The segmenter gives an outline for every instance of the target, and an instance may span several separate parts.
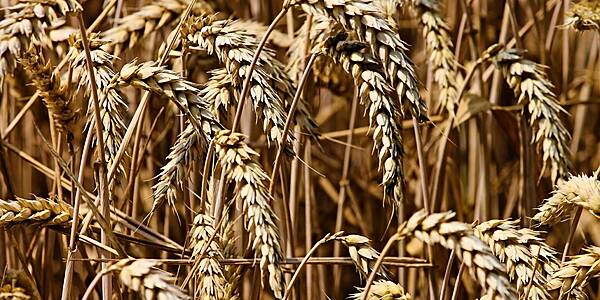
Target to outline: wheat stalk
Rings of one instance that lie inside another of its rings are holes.
[[[483,241],[487,243],[495,256],[506,265],[510,279],[517,281],[517,290],[521,296],[527,291],[531,282],[532,285],[531,289],[526,299],[550,299],[550,296],[545,286],[547,278],[557,270],[560,264],[556,256],[556,251],[550,247],[539,237],[540,233],[536,231],[526,228],[519,229],[517,225],[519,221],[501,220],[490,220],[477,225],[474,229],[475,234]],[[534,266],[538,266],[534,274]]]
[[[567,17],[563,26],[572,28],[577,31],[600,30],[600,4],[596,1],[582,1],[577,3],[573,3],[570,9],[567,13]]]
[[[371,272],[379,256],[379,252],[372,248],[370,244],[370,240],[364,236],[353,234],[354,235],[336,236],[335,240],[341,241],[348,249],[351,259],[361,275],[367,278]],[[378,269],[378,275],[387,279],[387,276],[384,269]]]
[[[412,299],[411,295],[406,292],[402,286],[393,282],[386,280],[378,280],[371,286],[366,297],[363,297],[364,289],[360,288],[358,293],[351,295],[350,299],[357,299],[378,300],[410,300]]]
[[[368,113],[370,127],[373,131],[374,149],[377,149],[377,155],[379,159],[379,169],[383,168],[383,175],[382,182],[386,199],[392,199],[395,206],[399,207],[403,199],[403,175],[402,164],[403,148],[399,128],[400,110],[396,109],[396,97],[392,87],[385,81],[385,76],[381,70],[381,63],[376,59],[368,54],[362,53],[361,50],[367,46],[363,42],[345,41],[346,33],[341,33],[327,40],[324,45],[325,52],[337,62],[343,66],[345,70],[353,76],[362,102],[365,107],[365,114]]]
[[[34,196],[36,198],[29,200],[30,199],[17,198],[13,201],[0,200],[0,228],[5,228],[17,225],[32,225],[51,226],[56,225],[65,227],[70,225],[72,218],[72,207],[68,203],[58,200],[55,201]]]
[[[405,107],[409,107],[411,114],[418,120],[426,120],[426,106],[420,97],[417,78],[412,63],[406,53],[407,49],[406,45],[393,30],[394,26],[388,22],[370,0],[286,0],[283,7],[301,6],[303,10],[310,14],[326,16],[333,19],[343,26],[345,30],[354,32],[361,41],[366,42],[371,49],[372,54],[383,62],[383,69],[392,86],[396,88],[397,95]]]
[[[598,180],[597,175],[591,176],[579,175],[581,176],[572,176],[566,181],[561,181],[557,184],[551,197],[545,200],[543,204],[538,209],[538,213],[535,214],[532,219],[542,225],[553,225],[567,219],[570,215],[572,211],[576,206],[580,206],[586,209],[596,216],[600,216],[600,180]]]
[[[454,221],[449,221],[456,215],[452,212],[436,213],[428,215],[425,210],[420,210],[411,216],[406,225],[399,233],[403,237],[413,236],[418,239],[430,245],[438,244],[447,249],[454,251],[459,259],[461,259],[470,272],[472,277],[478,281],[482,288],[486,290],[486,297],[494,297],[491,299],[518,299],[516,292],[509,282],[506,272],[506,268],[494,255],[490,247],[475,235],[471,225],[462,222]]]
[[[549,163],[552,182],[567,176],[570,165],[568,147],[570,137],[561,120],[559,114],[564,111],[556,98],[553,87],[546,74],[543,66],[523,58],[524,50],[514,49],[500,51],[494,59],[495,63],[502,71],[508,83],[518,97],[518,102],[524,105],[522,113],[533,128],[532,143],[536,143],[542,151],[544,164],[542,174]]]
[[[578,255],[565,262],[552,276],[547,285],[549,290],[558,290],[560,294],[559,299],[575,299],[573,300],[587,299],[587,297],[583,290],[589,284],[591,279],[600,276],[600,247],[593,246],[585,249],[585,254]]]
[[[269,177],[257,162],[258,154],[244,143],[244,135],[232,133],[228,130],[223,130],[216,135],[216,149],[219,158],[218,162],[230,181],[236,182],[235,198],[239,198],[242,202],[245,215],[245,227],[255,235],[252,244],[255,253],[261,256],[260,265],[263,276],[269,275],[268,283],[276,298],[282,298],[285,288],[281,266],[283,255],[280,244],[278,229],[275,223],[277,218],[269,205],[271,197],[264,183]]]
[[[59,77],[53,75],[54,68],[50,63],[46,63],[39,49],[32,46],[27,52],[23,53],[19,61],[26,70],[30,72],[32,80],[37,90],[38,90],[55,122],[56,127],[62,131],[71,131],[71,127],[76,119],[78,110],[75,106],[75,103],[66,95],[65,90],[61,85]]]
[[[220,239],[218,236],[211,241],[210,240],[215,233],[215,228],[213,227],[214,219],[206,214],[198,213],[194,219],[190,235],[190,245],[192,249],[192,259],[197,260],[198,266],[197,273],[197,278],[200,285],[200,291],[201,299],[226,299],[226,281],[222,268],[220,264],[219,259],[223,257],[218,241]],[[200,257],[203,252],[204,256]]]

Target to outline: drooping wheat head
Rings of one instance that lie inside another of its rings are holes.
[[[245,228],[254,234],[252,245],[254,252],[261,257],[260,266],[264,278],[268,274],[268,283],[276,298],[281,299],[285,290],[285,284],[281,267],[283,255],[279,239],[279,231],[276,223],[276,217],[269,204],[272,197],[268,192],[264,182],[270,178],[257,162],[258,155],[254,150],[244,143],[244,135],[232,133],[228,130],[223,130],[216,135],[216,151],[219,163],[228,180],[236,183],[235,198],[242,200],[245,219]]]
[[[72,219],[72,207],[67,203],[57,199],[53,200],[42,198],[35,196],[35,199],[29,199],[17,198],[13,201],[0,200],[0,228],[5,228],[17,225],[60,226],[69,226]]]
[[[378,251],[371,247],[369,239],[361,235],[351,234],[353,235],[344,235],[334,238],[347,247],[351,258],[361,276],[368,277],[380,255]],[[386,272],[382,267],[378,271],[379,277],[387,278]]]
[[[396,105],[397,98],[392,87],[388,84],[382,71],[380,61],[362,51],[366,46],[363,42],[345,41],[346,33],[341,33],[325,41],[323,50],[337,63],[343,66],[345,70],[353,76],[362,103],[365,107],[365,114],[368,114],[370,127],[373,131],[374,149],[376,149],[379,160],[379,166],[383,173],[382,183],[386,199],[391,200],[397,208],[403,199],[403,177],[402,162],[403,150],[402,141],[399,130],[400,112]]]
[[[543,204],[538,208],[538,212],[533,216],[532,220],[537,222],[541,225],[553,225],[568,219],[571,213],[576,206],[581,206],[596,216],[600,216],[600,180],[595,176],[589,176],[582,175],[578,176],[572,176],[566,181],[561,181],[557,184],[551,197],[545,200]]]
[[[393,282],[386,280],[378,280],[373,283],[365,299],[370,300],[410,300],[412,299],[411,295],[406,292],[402,286]],[[351,295],[350,299],[362,299],[364,291],[362,288],[359,288],[359,293]]]
[[[510,279],[517,281],[517,290],[522,298],[527,291],[529,284],[532,284],[530,292],[526,297],[528,299],[551,299],[546,287],[546,279],[557,270],[560,264],[556,256],[556,252],[550,247],[539,237],[540,233],[531,229],[518,227],[518,221],[502,220],[490,220],[477,225],[474,229],[475,234],[483,241],[489,245],[493,253],[501,262],[505,263],[507,268]],[[534,265],[538,265],[534,274]]]
[[[114,272],[118,273],[118,277],[122,284],[130,289],[139,293],[146,299],[191,299],[179,286],[175,284],[175,277],[171,274],[158,268],[160,263],[156,261],[140,259],[123,259],[107,267],[108,272]]]
[[[406,226],[398,233],[403,237],[413,236],[418,239],[428,244],[438,244],[447,249],[454,250],[457,256],[465,265],[468,269],[471,275],[481,286],[486,292],[486,296],[492,299],[518,299],[516,291],[510,283],[506,272],[506,268],[494,255],[490,247],[475,235],[471,225],[462,222],[454,221],[449,221],[456,215],[452,212],[436,213],[428,215],[425,210],[421,210],[412,215],[406,223]]]
[[[600,4],[596,1],[582,1],[580,2],[570,4],[572,5],[569,11],[568,11],[564,26],[566,26],[578,31],[596,30],[596,31],[600,30]]]
[[[345,30],[355,33],[357,37],[371,48],[371,54],[382,61],[385,74],[395,88],[399,98],[404,107],[408,107],[411,114],[419,120],[427,119],[426,106],[419,93],[418,83],[414,67],[406,53],[407,49],[406,45],[393,30],[393,26],[369,0],[285,0],[284,7],[300,6],[306,12],[313,15],[322,15],[333,19],[343,26]]]
[[[587,296],[583,289],[589,284],[591,279],[600,276],[600,247],[593,246],[586,249],[584,254],[574,256],[564,263],[562,265],[559,270],[557,270],[547,284],[549,290],[557,290],[559,293],[559,299],[569,299],[578,300],[587,299]]]
[[[494,60],[518,98],[518,102],[524,106],[522,113],[533,128],[532,141],[542,150],[544,165],[541,173],[549,166],[551,178],[554,183],[559,179],[567,176],[570,165],[568,145],[570,137],[560,118],[560,113],[564,112],[552,90],[553,86],[544,70],[544,66],[523,58],[524,51],[517,49],[508,49],[498,53]]]

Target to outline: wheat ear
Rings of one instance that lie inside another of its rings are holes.
[[[403,237],[413,236],[429,245],[438,244],[447,249],[454,251],[459,259],[461,259],[469,271],[472,277],[478,281],[481,286],[486,292],[485,296],[494,299],[518,299],[517,294],[513,287],[511,286],[506,273],[506,268],[494,255],[490,247],[475,235],[471,225],[462,222],[454,221],[449,221],[456,215],[452,212],[437,213],[428,215],[424,210],[420,210],[411,216],[406,225],[399,233]]]
[[[557,184],[551,197],[545,200],[543,204],[538,208],[538,212],[533,216],[532,220],[537,222],[541,225],[553,225],[565,220],[569,217],[572,211],[576,206],[580,206],[586,209],[596,216],[600,216],[600,180],[598,180],[597,175],[591,176],[579,175],[581,176],[572,176],[566,181],[561,181]]]
[[[539,232],[526,228],[521,228],[517,227],[518,221],[502,220],[490,220],[476,226],[473,231],[480,239],[488,244],[493,253],[501,262],[505,263],[511,280],[516,280],[517,284],[517,290],[521,296],[527,291],[530,283],[533,285],[526,299],[550,299],[550,295],[546,288],[546,279],[558,269],[560,263],[556,257],[556,251],[547,245],[540,236]],[[538,265],[534,274],[534,266]]]
[[[590,279],[600,276],[600,247],[593,246],[585,249],[586,253],[572,257],[571,259],[567,261],[553,274],[547,285],[549,290],[558,290],[560,295],[558,299],[572,299],[577,300],[588,299],[583,289],[590,283]]]
[[[218,236],[211,241],[210,238],[215,234],[215,228],[213,227],[214,219],[206,214],[198,213],[194,219],[190,235],[190,245],[192,248],[192,254],[191,258],[198,261],[199,266],[197,272],[197,277],[200,287],[200,293],[201,299],[209,300],[212,299],[226,299],[226,280],[219,259],[223,257],[218,241],[220,239]],[[203,252],[204,256],[200,257]]]
[[[393,25],[383,17],[380,11],[368,0],[286,0],[283,7],[301,6],[303,10],[310,14],[330,17],[343,26],[345,30],[354,32],[361,41],[366,42],[371,49],[371,53],[383,63],[383,69],[391,83],[395,87],[399,98],[404,105],[409,108],[412,115],[419,120],[426,120],[426,106],[420,97],[417,78],[413,65],[406,53],[407,49],[406,45],[393,30]]]
[[[269,204],[272,197],[269,193],[264,183],[270,178],[257,162],[258,154],[244,143],[244,135],[232,133],[228,130],[223,130],[217,134],[215,146],[219,164],[229,180],[236,183],[235,198],[242,200],[245,217],[245,227],[255,235],[252,244],[255,253],[261,256],[260,266],[264,278],[268,274],[268,283],[276,298],[281,299],[285,290],[285,284],[281,267],[281,263],[283,256],[279,239],[279,231],[275,223],[276,217]]]
[[[600,4],[596,1],[582,1],[577,3],[573,3],[570,9],[567,13],[567,17],[563,26],[569,27],[577,31],[600,30]]]
[[[370,240],[366,237],[360,235],[352,234],[353,235],[338,236],[334,238],[347,247],[351,258],[356,268],[364,278],[367,278],[373,269],[376,262],[379,257],[380,253],[370,246]],[[381,277],[387,278],[386,272],[382,267],[378,271],[378,275]]]
[[[554,183],[560,178],[565,178],[568,174],[570,163],[568,150],[569,134],[562,123],[559,114],[564,112],[552,90],[553,86],[544,70],[544,66],[523,58],[524,50],[514,49],[500,51],[494,59],[495,63],[502,71],[508,83],[518,97],[518,102],[524,105],[522,113],[528,120],[533,129],[532,143],[536,143],[542,151],[544,164],[542,172],[550,165],[551,178]]]
[[[377,149],[377,155],[379,159],[379,169],[383,168],[383,176],[382,181],[386,198],[391,200],[397,208],[403,200],[403,179],[402,160],[403,152],[402,141],[399,130],[399,111],[395,105],[397,98],[392,87],[388,84],[381,69],[381,62],[370,55],[361,52],[366,46],[363,42],[345,41],[346,33],[340,33],[324,42],[324,51],[338,63],[342,65],[346,71],[352,75],[357,86],[361,101],[365,108],[365,113],[369,115],[370,126],[373,131],[374,149]]]
[[[58,200],[52,200],[41,198],[36,196],[33,200],[17,198],[13,201],[0,200],[0,227],[3,228],[19,225],[64,226],[69,226],[72,219],[72,207],[68,203]]]
[[[367,296],[363,298],[364,289],[359,288],[359,293],[356,293],[350,296],[350,299],[357,299],[378,300],[410,300],[412,299],[411,295],[406,292],[402,286],[393,282],[386,280],[379,280],[374,282],[370,288]]]

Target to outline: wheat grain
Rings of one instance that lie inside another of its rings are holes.
[[[149,260],[123,259],[109,266],[106,271],[119,273],[118,277],[122,284],[132,290],[141,294],[144,299],[191,299],[179,286],[175,285],[175,278],[168,272],[158,269],[159,262]]]
[[[470,272],[472,277],[478,281],[481,286],[486,292],[487,297],[494,297],[491,299],[518,299],[516,292],[510,284],[506,273],[506,269],[494,255],[490,247],[475,235],[471,225],[462,222],[454,221],[449,221],[456,215],[452,212],[436,213],[428,215],[424,210],[420,210],[411,216],[404,227],[399,233],[403,237],[413,236],[429,245],[438,244],[445,248],[454,251],[459,259],[461,259]]]
[[[577,31],[596,30],[600,30],[600,6],[597,1],[582,1],[577,3],[573,3],[570,9],[567,13],[567,17],[563,26],[569,27]]]
[[[276,298],[282,298],[285,287],[282,270],[280,265],[283,255],[280,244],[278,229],[275,223],[277,219],[268,203],[272,197],[263,183],[270,178],[257,162],[258,154],[243,142],[244,136],[236,133],[232,133],[228,130],[223,130],[216,135],[216,152],[219,158],[218,162],[229,181],[237,182],[235,197],[242,201],[245,215],[245,227],[254,234],[252,245],[255,252],[261,256],[260,265],[263,277],[268,273],[269,277],[268,283]]]
[[[364,278],[367,278],[372,270],[379,256],[379,252],[371,247],[369,239],[363,236],[354,234],[355,235],[336,236],[335,240],[341,241],[348,249],[351,258],[357,269]],[[378,270],[378,275],[387,279],[387,276],[384,269]]]
[[[596,216],[600,216],[600,180],[597,179],[597,175],[591,176],[579,175],[581,176],[572,176],[566,181],[561,181],[557,184],[551,197],[545,200],[543,204],[538,209],[538,213],[535,214],[532,219],[542,225],[553,225],[562,221],[568,218],[575,207],[580,206],[586,209]]]
[[[379,169],[383,168],[383,174],[382,183],[384,187],[384,196],[398,208],[403,199],[403,174],[402,165],[403,147],[398,125],[400,117],[395,104],[397,99],[392,87],[386,82],[385,77],[381,70],[381,65],[379,61],[370,55],[360,52],[366,46],[363,42],[345,41],[346,33],[341,33],[327,40],[324,45],[325,52],[337,62],[343,66],[346,71],[352,75],[357,86],[361,101],[365,107],[365,114],[368,113],[370,126],[373,131],[374,149],[377,149],[377,155],[379,159]]]
[[[517,96],[520,104],[524,105],[522,113],[533,128],[532,143],[536,143],[542,151],[544,164],[542,174],[550,163],[551,180],[555,183],[559,178],[567,177],[570,164],[568,146],[570,137],[561,120],[559,114],[564,111],[559,104],[555,94],[552,90],[553,86],[546,74],[543,66],[523,58],[524,50],[514,49],[510,49],[499,52],[493,60],[505,76],[508,83]]]
[[[27,292],[23,288],[16,286],[15,282],[10,283],[12,284],[5,284],[1,287],[0,288],[0,300],[28,300],[32,298],[26,293]]]
[[[71,131],[71,127],[76,119],[78,110],[75,106],[74,102],[70,100],[60,82],[59,78],[53,74],[54,67],[46,63],[39,49],[33,47],[23,54],[19,61],[26,70],[30,72],[33,83],[43,99],[50,113],[54,119],[55,124],[58,129],[62,131]]]
[[[402,286],[393,282],[385,280],[379,280],[374,282],[369,291],[365,299],[370,300],[411,300],[412,298],[404,289]],[[362,299],[364,293],[363,289],[359,288],[359,293],[351,295],[350,299]]]
[[[426,106],[420,97],[417,78],[412,63],[406,53],[407,49],[406,45],[393,30],[393,26],[382,16],[380,11],[368,0],[285,0],[284,8],[299,6],[309,14],[326,16],[333,19],[343,26],[345,30],[354,32],[361,41],[368,43],[373,55],[383,63],[383,69],[392,86],[396,87],[396,92],[403,105],[409,108],[412,115],[419,120],[426,120]]]
[[[559,299],[571,299],[576,300],[587,299],[586,295],[583,291],[585,287],[589,284],[591,279],[600,276],[600,247],[593,246],[585,249],[585,254],[578,255],[573,257],[562,265],[552,276],[547,285],[549,290],[559,290]]]
[[[214,218],[200,213],[195,216],[190,235],[190,246],[192,249],[192,254],[191,258],[197,260],[198,268],[196,276],[200,286],[200,299],[227,299],[225,287],[226,281],[219,259],[223,257],[220,247],[217,241],[220,239],[218,236],[208,243],[211,237],[216,234],[213,226]],[[200,257],[204,250],[205,255]]]
[[[52,200],[41,198],[36,196],[33,200],[18,198],[13,201],[0,200],[0,228],[5,228],[17,225],[60,226],[68,227],[72,219],[72,207],[68,203],[58,200]]]
[[[556,252],[544,242],[539,236],[539,232],[526,228],[519,229],[517,225],[519,221],[501,220],[490,220],[476,226],[474,229],[475,234],[483,241],[487,243],[495,256],[502,262],[506,264],[510,280],[517,280],[517,290],[521,296],[527,291],[530,283],[533,279],[532,286],[530,292],[526,297],[528,299],[550,299],[550,296],[545,286],[547,277],[558,269],[560,263],[556,257]],[[533,272],[536,259],[538,268]]]

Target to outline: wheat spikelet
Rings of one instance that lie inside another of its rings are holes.
[[[570,9],[567,13],[567,18],[566,18],[564,26],[569,27],[577,31],[596,30],[600,30],[600,4],[596,1],[582,1],[578,3],[573,3]]]
[[[191,258],[199,261],[197,278],[200,283],[200,299],[226,299],[226,292],[225,288],[226,282],[222,268],[218,260],[223,257],[218,241],[221,239],[217,236],[208,244],[209,239],[215,234],[215,230],[213,226],[214,219],[207,215],[200,213],[195,216],[190,235],[190,245],[192,248],[192,254]],[[204,257],[200,256],[205,248]]]
[[[125,117],[128,107],[125,101],[125,97],[120,90],[111,84],[116,75],[115,69],[112,62],[115,57],[103,50],[104,41],[98,40],[92,36],[90,40],[90,51],[92,63],[95,74],[100,109],[100,115],[103,126],[103,140],[105,147],[105,161],[110,165],[114,164],[116,156],[126,130]],[[86,97],[89,97],[91,91],[89,78],[89,74],[86,63],[86,57],[80,40],[74,43],[69,54],[69,60],[73,71],[74,79],[78,84],[78,89],[84,89]],[[94,122],[93,106],[93,102],[89,100],[86,127],[88,131],[93,127]],[[124,170],[123,161],[120,161],[118,170],[120,175],[124,175]]]
[[[562,123],[559,114],[564,111],[559,104],[553,91],[553,87],[546,74],[543,66],[523,58],[524,51],[517,49],[508,49],[499,53],[494,59],[495,63],[502,71],[508,83],[517,95],[519,103],[524,104],[523,113],[533,129],[532,143],[536,143],[542,151],[544,164],[542,172],[550,165],[551,178],[553,182],[568,175],[568,170],[570,165],[568,149],[569,134]]]
[[[252,243],[255,253],[261,256],[260,266],[264,278],[268,274],[269,278],[268,283],[276,298],[282,298],[285,288],[282,270],[280,265],[283,255],[280,244],[278,229],[275,223],[277,218],[269,205],[271,197],[263,183],[270,178],[257,162],[258,154],[243,142],[244,136],[224,129],[216,135],[216,152],[219,157],[218,161],[229,180],[237,183],[235,197],[242,201],[245,215],[245,227],[255,235]]]
[[[583,290],[589,284],[591,279],[600,276],[600,247],[593,246],[586,249],[584,254],[578,255],[573,257],[562,265],[559,270],[557,270],[547,284],[549,290],[558,290],[560,294],[559,299],[575,299],[573,300],[588,299]]]
[[[44,41],[48,41],[45,31],[45,29],[53,24],[57,19],[65,17],[67,14],[82,10],[81,6],[75,0],[34,0],[32,1],[24,1],[10,7],[6,8],[7,13],[0,22],[0,89],[4,78],[8,72],[12,72],[16,66],[17,59],[34,44],[37,45]]]
[[[366,278],[368,277],[370,272],[372,271],[376,261],[379,257],[380,254],[370,246],[370,240],[364,236],[353,234],[355,235],[350,235],[335,237],[335,239],[342,242],[348,249],[351,258],[354,264],[362,276]],[[387,277],[383,268],[378,271],[378,274],[382,277]]]
[[[4,285],[0,287],[0,300],[28,300],[32,298],[26,293],[25,289],[22,288],[15,285],[15,282],[14,282],[10,284],[4,284]]]
[[[309,14],[327,16],[333,19],[343,26],[345,30],[354,32],[360,40],[366,42],[371,49],[373,55],[383,63],[383,69],[391,83],[395,88],[401,102],[410,109],[411,114],[419,120],[426,120],[426,106],[420,97],[417,78],[412,63],[406,53],[407,48],[405,44],[393,30],[393,26],[382,16],[380,11],[368,0],[286,0],[283,7],[300,6]]]
[[[21,198],[17,198],[13,201],[0,200],[0,228],[5,228],[17,225],[30,225],[51,226],[55,225],[60,226],[68,226],[72,219],[72,207],[68,203],[57,200],[53,201],[48,199],[41,198],[36,196],[35,198],[30,200]]]
[[[576,206],[580,206],[588,210],[597,217],[600,216],[600,180],[597,179],[597,175],[591,176],[579,175],[581,176],[572,176],[566,181],[561,181],[557,184],[551,197],[545,200],[543,204],[538,209],[539,212],[534,215],[532,219],[542,225],[553,225],[565,220],[569,217],[571,212]]]
[[[494,255],[490,247],[475,235],[471,225],[462,222],[454,221],[449,221],[456,215],[451,212],[437,213],[428,215],[424,209],[411,216],[399,234],[404,237],[413,236],[422,241],[428,244],[438,244],[447,249],[454,250],[458,258],[461,259],[470,272],[472,277],[478,281],[482,288],[486,290],[486,297],[494,295],[494,299],[518,299],[516,292],[510,284],[506,273],[506,269]]]
[[[132,290],[141,294],[144,299],[191,299],[180,287],[175,284],[175,278],[169,273],[158,268],[160,263],[156,261],[129,259],[123,259],[109,266],[106,271],[119,273],[118,277],[122,284]]]
[[[500,261],[506,264],[510,280],[517,280],[517,289],[521,297],[527,291],[530,283],[533,278],[533,284],[527,299],[550,299],[550,296],[545,286],[547,277],[558,269],[560,263],[556,257],[556,252],[544,242],[539,236],[539,232],[526,228],[519,229],[517,225],[519,221],[501,220],[490,220],[476,226],[473,231],[480,239],[488,244],[494,255],[498,257]],[[536,258],[538,267],[533,276],[534,265],[536,265]]]
[[[404,289],[402,286],[393,282],[385,280],[378,280],[373,283],[365,299],[370,300],[411,300],[412,298]],[[351,295],[350,299],[362,299],[363,294],[364,292],[362,288],[358,288],[360,292],[355,294]]]
[[[345,70],[353,76],[355,83],[359,88],[360,101],[365,105],[365,113],[369,115],[370,126],[373,131],[374,149],[377,149],[377,155],[379,159],[379,169],[383,168],[383,175],[382,182],[386,199],[391,200],[395,206],[399,206],[403,198],[403,181],[402,158],[403,154],[402,141],[398,127],[400,117],[395,104],[397,99],[392,87],[386,82],[385,77],[381,70],[381,63],[371,56],[360,51],[366,46],[363,42],[345,41],[346,35],[342,33],[328,39],[324,45],[325,52],[337,62],[343,66]]]
[[[25,69],[30,72],[33,83],[43,99],[50,113],[54,119],[55,124],[58,129],[62,131],[69,131],[77,117],[77,109],[74,104],[65,93],[65,90],[61,86],[59,78],[52,73],[54,67],[46,63],[40,51],[33,46],[29,51],[25,52],[19,60]]]
[[[158,31],[165,27],[171,27],[176,24],[186,8],[189,4],[189,0],[159,0],[148,5],[142,6],[139,11],[121,18],[117,21],[117,25],[101,33],[102,38],[111,42],[106,46],[104,46],[106,50],[118,56],[124,49],[133,48],[140,40],[154,32]],[[209,4],[201,0],[196,2],[192,12],[194,15],[201,14],[211,13],[212,9]]]

